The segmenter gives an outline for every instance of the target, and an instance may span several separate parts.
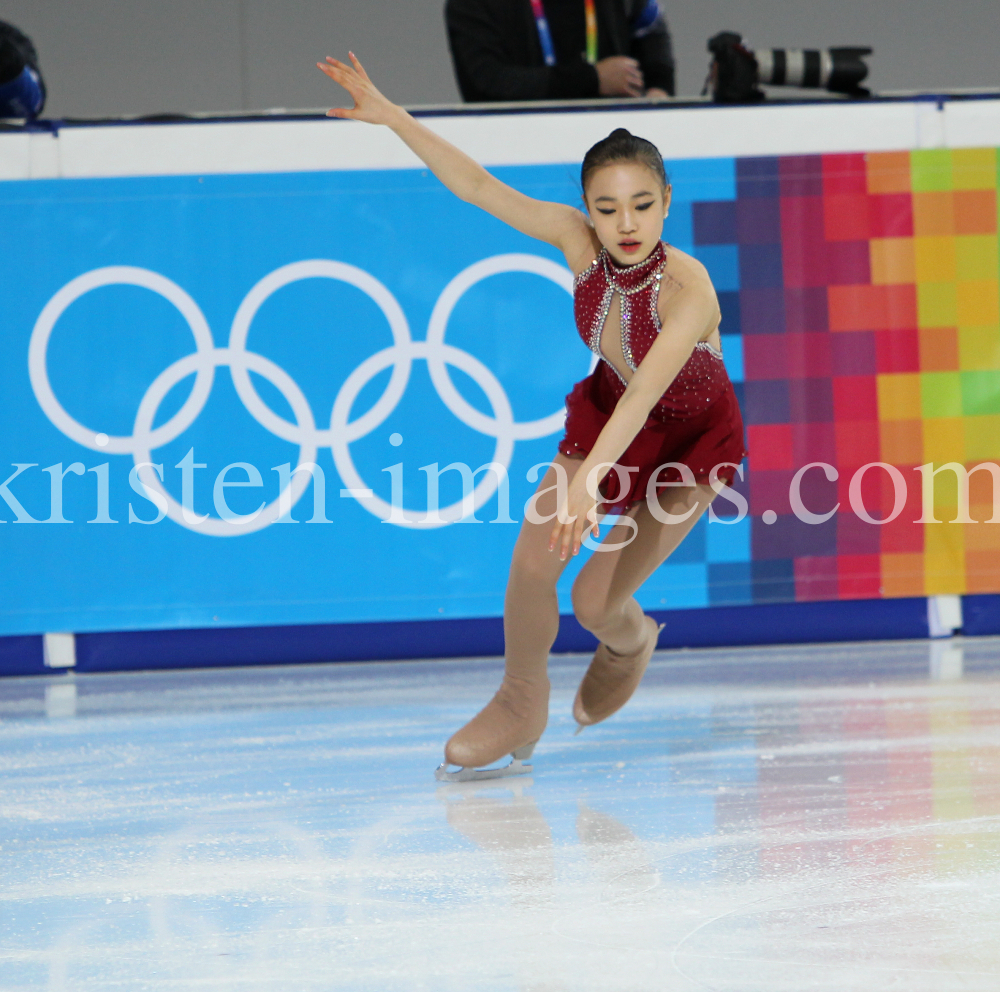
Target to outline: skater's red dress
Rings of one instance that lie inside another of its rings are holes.
[[[720,352],[707,342],[698,342],[685,365],[651,411],[645,424],[617,462],[627,472],[630,485],[623,487],[616,471],[610,472],[602,485],[606,511],[619,512],[646,498],[648,481],[662,464],[675,461],[687,465],[699,483],[708,483],[713,466],[731,464],[718,469],[717,478],[731,484],[735,469],[745,455],[744,430],[739,407]],[[625,391],[627,383],[600,351],[601,334],[614,292],[620,292],[622,353],[634,372],[661,331],[657,305],[660,283],[666,271],[668,249],[661,241],[647,259],[634,266],[620,267],[604,249],[592,265],[574,280],[574,308],[578,331],[586,344],[602,359],[591,375],[577,384],[566,399],[567,410],[566,431],[558,450],[570,457],[588,454]],[[675,467],[660,472],[657,482],[681,481],[681,473]]]

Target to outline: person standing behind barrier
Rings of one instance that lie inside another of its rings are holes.
[[[465,102],[578,99],[605,97],[644,97],[663,98],[674,94],[674,64],[670,35],[657,0],[446,0],[445,17],[454,69]]]

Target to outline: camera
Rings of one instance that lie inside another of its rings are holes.
[[[862,57],[872,54],[872,48],[865,46],[841,47],[822,49],[778,49],[752,50],[742,36],[734,32],[724,31],[709,39],[707,47],[713,57],[704,93],[711,90],[714,101],[721,103],[748,103],[765,99],[760,84],[823,89],[853,97],[867,97],[871,93],[859,84],[867,77],[868,67]]]

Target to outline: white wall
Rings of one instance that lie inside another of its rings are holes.
[[[441,0],[128,0],[0,0],[0,17],[18,25],[36,41],[51,94],[46,115],[77,117],[244,109],[325,107],[332,101],[332,88],[312,65],[326,54],[344,54],[349,46],[362,56],[373,76],[393,99],[409,105],[458,101],[444,34]],[[662,0],[672,28],[679,65],[679,92],[692,95],[700,89],[707,65],[706,38],[724,27],[742,31],[759,47],[873,44],[871,85],[880,90],[1000,86],[1000,63],[994,50],[1000,33],[1000,2],[990,0],[850,0],[822,3],[799,0]]]
[[[830,101],[819,104],[760,104],[742,107],[682,107],[642,106],[584,113],[551,109],[538,113],[487,115],[472,113],[427,114],[423,122],[486,166],[556,164],[580,161],[586,149],[616,126],[625,126],[649,138],[675,159],[887,151],[906,149],[1000,147],[1000,98],[981,100]],[[388,130],[345,121],[279,119],[259,121],[195,121],[156,126],[93,125],[32,132],[0,131],[0,180],[182,175],[419,168],[419,159]]]

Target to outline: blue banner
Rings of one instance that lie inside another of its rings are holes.
[[[500,615],[509,558],[525,506],[561,435],[563,398],[592,359],[573,328],[570,274],[558,253],[456,199],[425,171],[388,171],[8,182],[0,184],[0,521],[0,634],[488,616]],[[707,605],[707,563],[748,560],[749,522],[729,526],[701,523],[678,555],[643,588],[644,605],[660,608]],[[691,201],[734,198],[733,161],[675,164],[675,199],[665,237],[691,250]],[[532,196],[579,204],[574,166],[526,166],[495,171]],[[735,277],[735,249],[706,247],[706,259],[722,290]],[[726,337],[726,355],[735,379],[741,377],[739,338]],[[561,583],[564,610],[574,567]]]

